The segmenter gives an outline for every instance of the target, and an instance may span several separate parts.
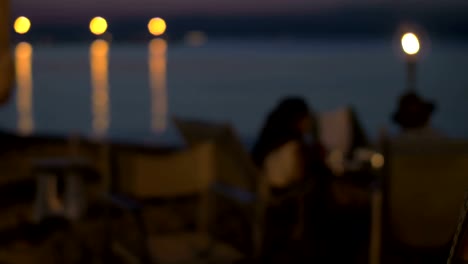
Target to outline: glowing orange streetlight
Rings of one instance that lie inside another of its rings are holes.
[[[418,38],[416,34],[411,32],[408,32],[402,35],[401,41],[402,49],[406,55],[407,67],[407,85],[409,90],[416,90],[416,57],[420,49],[420,43]]]
[[[14,29],[17,34],[25,34],[30,30],[31,24],[30,20],[26,17],[25,16],[21,16],[17,18],[14,23]]]
[[[105,33],[107,29],[108,25],[106,20],[104,18],[97,16],[99,17],[94,17],[90,22],[89,27],[90,31],[95,35],[101,35]]]
[[[157,17],[151,19],[148,24],[148,29],[151,34],[155,36],[159,36],[164,34],[167,28],[167,26],[165,20],[161,18]]]

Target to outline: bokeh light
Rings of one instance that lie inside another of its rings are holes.
[[[90,46],[90,66],[91,70],[92,98],[92,126],[94,135],[100,137],[105,136],[110,124],[110,100],[108,76],[109,52],[110,48],[108,42],[101,39],[96,39]]]
[[[385,159],[383,155],[379,153],[376,153],[372,155],[370,162],[371,162],[371,166],[375,169],[379,169],[383,167],[385,162]]]
[[[29,135],[33,132],[34,128],[33,105],[33,90],[32,67],[32,60],[33,50],[32,45],[26,42],[21,42],[16,45],[15,54],[16,80],[17,82],[16,96],[17,112],[17,124],[18,132],[22,135]]]
[[[157,38],[151,40],[149,44],[149,71],[151,95],[151,119],[152,129],[156,134],[163,133],[167,128],[168,103],[167,94],[167,86],[166,82],[167,74],[167,61],[166,56],[168,45],[165,39]]]
[[[201,31],[189,31],[185,36],[185,40],[186,44],[192,47],[199,47],[205,44],[207,40],[207,37],[205,33]]]
[[[90,21],[89,28],[92,33],[96,35],[101,35],[105,33],[106,31],[108,26],[107,22],[104,18],[100,17],[95,17]]]
[[[30,20],[27,17],[21,16],[17,18],[14,23],[14,29],[16,33],[21,34],[25,34],[30,30],[31,24]]]
[[[20,59],[29,58],[33,55],[32,54],[33,50],[31,44],[30,44],[26,42],[22,42],[18,43],[15,50],[15,54],[17,58],[22,58]]]
[[[149,44],[149,51],[151,56],[165,56],[167,51],[167,44],[166,40],[160,38],[156,38],[156,39],[151,40]]]
[[[420,44],[417,36],[413,33],[408,33],[404,34],[401,40],[401,44],[404,52],[409,55],[414,55],[418,53],[420,48]]]
[[[167,26],[165,21],[164,20],[164,19],[157,17],[158,18],[153,18],[149,21],[148,25],[148,29],[151,34],[155,36],[159,36],[165,33]]]
[[[90,48],[92,57],[93,56],[99,56],[97,57],[107,56],[109,51],[109,45],[106,40],[98,39],[91,44],[91,48]]]

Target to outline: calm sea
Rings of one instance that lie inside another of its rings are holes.
[[[286,95],[303,95],[316,111],[329,111],[345,105],[354,106],[365,130],[371,137],[375,137],[380,127],[385,126],[392,127],[389,117],[394,110],[397,96],[405,87],[405,66],[404,61],[392,43],[379,42],[307,41],[260,41],[210,40],[204,46],[192,47],[182,44],[168,44],[167,59],[160,56],[150,57],[146,44],[111,44],[108,65],[108,90],[93,86],[90,70],[89,44],[63,45],[33,45],[32,70],[32,90],[17,90],[7,105],[0,108],[0,127],[12,131],[21,129],[40,134],[66,135],[72,132],[90,135],[97,129],[100,134],[112,138],[141,142],[166,142],[177,140],[178,135],[165,116],[173,115],[217,121],[230,121],[245,141],[250,141],[254,138],[266,114],[279,98]],[[433,42],[423,55],[418,65],[418,89],[426,97],[437,101],[438,110],[434,117],[435,126],[453,136],[466,138],[468,134],[468,44],[441,42]],[[95,119],[106,120],[99,129]],[[97,67],[106,68],[102,60]]]

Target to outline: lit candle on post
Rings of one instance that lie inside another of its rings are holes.
[[[407,90],[416,90],[416,81],[417,77],[416,76],[417,72],[416,67],[417,59],[417,55],[420,49],[420,43],[418,37],[413,33],[409,32],[402,35],[401,42],[402,48],[406,56],[407,68]]]
[[[92,105],[93,121],[92,120],[93,133],[100,138],[106,134],[110,123],[109,102],[108,64],[109,46],[108,42],[102,39],[95,39],[90,46],[90,58],[92,93]],[[104,34],[107,29],[107,23],[105,19],[101,17],[94,17],[91,21],[89,26],[91,33],[98,36]]]
[[[153,38],[149,44],[149,79],[151,91],[151,115],[152,119],[151,123],[153,132],[160,133],[165,131],[167,127],[167,114],[168,110],[167,101],[166,72],[166,67],[167,41],[161,38]],[[154,36],[160,36],[164,34],[166,30],[166,22],[161,18],[152,18],[148,24],[148,31]]]
[[[17,118],[17,128],[19,133],[23,135],[29,135],[33,132],[34,128],[33,112],[32,108],[33,104],[32,102],[33,92],[32,67],[32,63],[33,49],[31,44],[27,42],[21,42],[16,45],[15,52],[15,65],[16,71],[17,93],[16,100],[18,117]],[[23,16],[16,18],[14,25],[14,29],[17,34],[25,34],[30,30],[31,24],[30,20]]]

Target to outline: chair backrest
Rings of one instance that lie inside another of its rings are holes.
[[[216,181],[237,188],[252,192],[256,192],[259,176],[259,172],[255,165],[231,126],[227,124],[220,124],[174,118],[175,123],[187,143],[192,146],[205,142],[212,142],[215,144],[216,160]]]
[[[387,219],[390,226],[389,233],[399,242],[411,247],[439,247],[449,243],[455,230],[461,201],[463,200],[465,190],[468,189],[468,142],[455,140],[442,139],[438,140],[417,142],[413,141],[392,141],[387,147],[387,165],[388,173],[385,178]]]
[[[134,152],[120,153],[117,162],[119,168],[119,172],[122,174],[120,186],[125,194],[141,199],[153,199],[158,198],[167,199],[197,196],[200,200],[198,208],[198,229],[207,231],[210,219],[210,190],[213,179],[213,166],[212,162],[213,152],[213,144],[205,143],[186,150],[164,155]]]
[[[334,111],[324,112],[319,115],[319,131],[320,139],[327,149],[332,150],[337,150],[343,152],[347,152],[351,148],[352,136],[352,126],[350,113],[349,108],[341,108]]]
[[[120,157],[119,162],[127,182],[123,186],[125,192],[139,198],[173,198],[198,194],[207,190],[211,187],[212,179],[212,166],[211,162],[213,146],[207,143],[186,150],[180,151],[170,154],[162,155],[133,152],[129,152],[124,154]]]
[[[328,150],[333,151],[338,151],[347,154],[355,148],[364,146],[368,144],[368,139],[359,121],[357,116],[352,107],[347,106],[335,110],[321,113],[318,118],[319,126],[319,134],[321,141]]]
[[[188,145],[193,147],[204,142],[212,142],[215,146],[215,178],[217,185],[217,193],[225,198],[229,201],[241,206],[251,218],[252,230],[252,237],[253,254],[259,256],[262,242],[263,230],[264,213],[268,197],[267,192],[266,183],[250,156],[244,148],[231,126],[226,124],[220,124],[174,118],[175,125],[177,126]]]
[[[101,192],[108,192],[110,183],[110,143],[102,140],[96,141],[84,138],[77,135],[71,135],[65,140],[58,138],[35,138],[33,137],[29,139],[30,142],[24,153],[25,158],[29,159],[28,164],[35,160],[47,158],[48,159],[56,159],[85,160],[89,165],[89,169],[95,172],[93,182],[97,183]]]

